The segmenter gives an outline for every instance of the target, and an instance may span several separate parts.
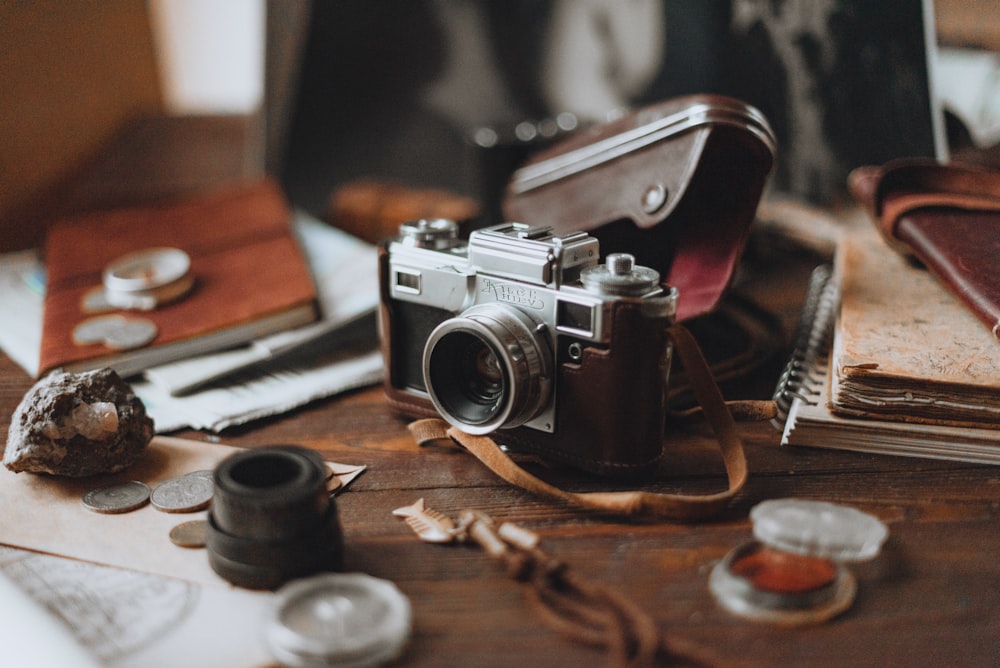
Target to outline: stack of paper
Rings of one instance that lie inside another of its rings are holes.
[[[377,347],[374,314],[378,301],[376,248],[302,213],[296,213],[291,225],[314,280],[320,320],[211,354],[183,358],[173,363],[151,368],[129,379],[155,422],[157,431],[163,433],[187,427],[219,431],[227,427],[295,408],[313,400],[380,382],[383,365]],[[19,252],[0,257],[0,309],[9,316],[0,332],[0,347],[32,376],[39,372],[45,269],[36,252]]]
[[[797,355],[800,366],[782,389],[787,396],[794,396],[784,427],[783,444],[812,446],[1000,464],[1000,347],[987,328],[930,274],[886,246],[873,231],[867,230],[844,237],[838,247],[834,272],[819,299],[836,307],[812,323],[808,348]]]

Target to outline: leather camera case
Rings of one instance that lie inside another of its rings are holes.
[[[668,284],[680,290],[677,319],[682,321],[713,311],[731,282],[744,249],[757,208],[774,164],[776,145],[773,133],[762,113],[741,101],[722,96],[700,95],[676,98],[632,112],[618,120],[582,131],[533,157],[511,176],[502,209],[507,220],[552,226],[557,234],[580,230],[599,238],[602,254],[626,252],[636,255],[636,263],[656,269]]]
[[[679,294],[676,317],[659,323],[640,315],[640,300],[623,299],[615,303],[613,344],[606,349],[588,349],[578,364],[556,359],[557,428],[551,433],[525,427],[503,430],[497,440],[521,450],[603,475],[626,475],[649,470],[662,459],[667,375],[671,353],[666,331],[673,320],[685,320],[709,313],[719,304],[743,252],[759,201],[774,163],[775,138],[760,112],[739,101],[718,96],[691,96],[641,109],[616,121],[578,133],[534,157],[511,176],[504,202],[505,219],[553,228],[556,234],[584,231],[599,239],[602,257],[618,251],[635,255],[636,264],[655,268]],[[380,245],[380,338],[386,366],[385,390],[391,406],[411,417],[437,417],[430,399],[408,388],[402,377],[415,375],[414,364],[419,357],[415,342],[426,337],[435,323],[415,322],[394,303],[388,292],[389,253]]]

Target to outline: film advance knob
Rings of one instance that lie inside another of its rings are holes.
[[[633,255],[626,253],[612,253],[607,256],[605,264],[589,267],[582,272],[581,281],[586,288],[600,294],[623,296],[641,296],[659,287],[659,273],[651,268],[635,265],[635,259]]]
[[[443,249],[453,244],[458,239],[458,223],[449,219],[421,219],[403,223],[399,228],[399,234],[403,244],[420,248]]]

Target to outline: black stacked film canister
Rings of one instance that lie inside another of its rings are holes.
[[[327,467],[316,452],[297,446],[272,446],[248,450],[232,455],[219,464],[214,473],[215,490],[206,530],[206,544],[211,567],[221,576],[236,586],[254,589],[274,589],[289,580],[322,572],[340,570],[342,563],[342,536],[335,503],[327,488]]]

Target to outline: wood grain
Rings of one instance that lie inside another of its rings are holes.
[[[409,439],[403,419],[389,411],[378,388],[370,388],[223,433],[223,443],[249,447],[282,443],[305,444],[337,462],[365,464],[369,467],[337,501],[346,541],[346,568],[393,580],[414,604],[415,634],[400,665],[427,666],[593,665],[603,661],[599,652],[563,639],[541,623],[522,586],[508,577],[499,564],[472,546],[421,544],[391,510],[424,497],[429,506],[452,516],[465,508],[481,509],[499,519],[516,521],[540,534],[543,548],[582,576],[613,586],[651,614],[666,637],[691,648],[711,666],[882,666],[997,665],[1000,661],[1000,468],[950,462],[779,447],[777,432],[767,423],[742,424],[751,471],[750,481],[724,516],[706,524],[682,525],[604,519],[561,507],[504,484],[464,452],[445,448],[418,449]],[[707,587],[708,572],[730,549],[751,538],[748,511],[762,500],[794,496],[849,504],[876,515],[888,524],[891,535],[880,557],[851,567],[860,584],[856,602],[843,616],[820,626],[790,629],[747,622],[718,608]],[[774,249],[761,261],[748,257],[738,289],[781,316],[791,330],[814,258]],[[692,491],[717,489],[725,483],[708,433],[697,426],[671,432],[669,474],[656,488]],[[7,431],[12,411],[32,381],[7,358],[0,355],[0,430]],[[564,484],[589,490],[608,483],[565,471],[541,471]],[[773,386],[777,371],[761,368],[762,378],[746,378],[746,388]],[[184,431],[178,436],[209,441],[214,436]]]

